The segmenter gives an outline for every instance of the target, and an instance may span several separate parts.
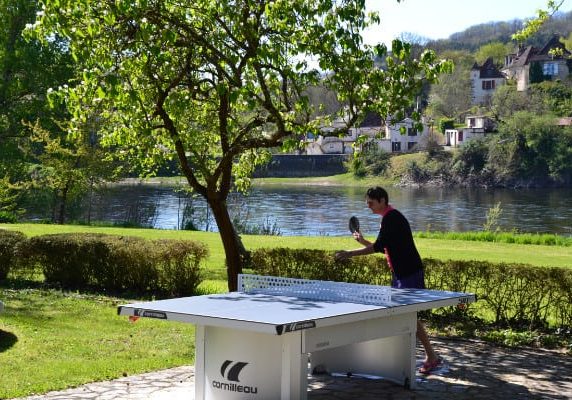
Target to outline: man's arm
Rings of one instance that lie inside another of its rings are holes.
[[[365,255],[373,254],[375,252],[372,243],[370,243],[364,247],[360,249],[350,250],[344,250],[336,252],[335,257],[335,259],[339,261],[348,259],[351,257]]]

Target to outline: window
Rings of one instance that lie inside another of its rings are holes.
[[[485,90],[494,90],[495,88],[495,81],[493,80],[486,80],[482,81],[482,89]]]
[[[409,136],[416,136],[417,134],[417,133],[416,129],[412,128],[407,128],[408,137]]]
[[[554,62],[548,62],[543,64],[543,74],[546,76],[553,76],[558,75],[558,64]]]
[[[458,140],[459,142],[463,141],[463,131],[459,131],[458,134]]]
[[[399,142],[392,142],[392,150],[393,152],[397,152],[401,151],[401,143]]]
[[[417,143],[415,142],[408,142],[408,150],[411,150]]]

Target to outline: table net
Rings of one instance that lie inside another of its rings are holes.
[[[239,274],[238,279],[238,291],[251,294],[263,294],[294,297],[303,299],[340,302],[345,302],[376,305],[383,305],[391,302],[391,287],[383,286],[316,280],[244,274]]]

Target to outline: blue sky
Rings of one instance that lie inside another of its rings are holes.
[[[366,43],[371,44],[383,42],[389,45],[392,39],[398,36],[403,32],[408,32],[432,39],[448,38],[453,33],[462,31],[471,26],[488,22],[509,21],[515,19],[525,19],[535,17],[538,9],[546,9],[547,0],[402,0],[400,4],[395,0],[366,0],[367,10],[380,12],[381,24],[365,32],[364,38]],[[567,12],[572,10],[572,0],[565,0],[559,10]]]

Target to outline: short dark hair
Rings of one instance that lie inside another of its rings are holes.
[[[372,187],[367,190],[366,195],[368,197],[375,200],[380,201],[383,199],[385,200],[385,205],[389,204],[388,195],[387,191],[381,187],[377,186],[376,187]]]

